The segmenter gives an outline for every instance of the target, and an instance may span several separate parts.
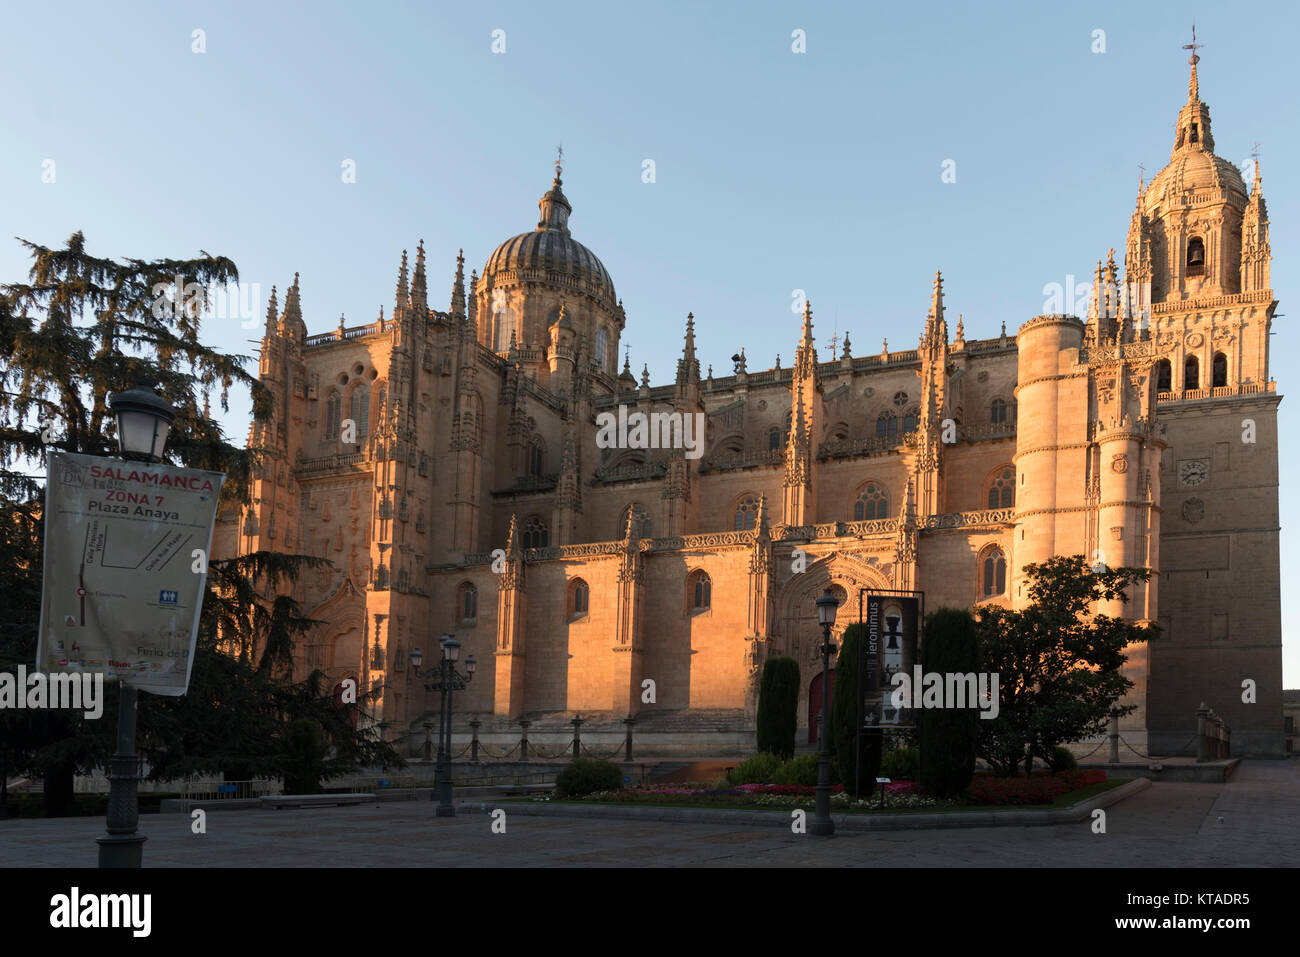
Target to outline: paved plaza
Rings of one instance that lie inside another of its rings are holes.
[[[147,867],[264,866],[268,867],[627,866],[771,866],[878,865],[883,858],[892,866],[1123,867],[1223,867],[1300,866],[1300,762],[1259,760],[1242,762],[1229,782],[1222,784],[1158,783],[1107,809],[1106,834],[1093,834],[1090,822],[1046,827],[1010,827],[866,833],[844,832],[830,840],[795,835],[783,827],[533,817],[506,811],[506,834],[493,834],[491,817],[481,811],[438,820],[431,801],[396,802],[356,807],[209,812],[206,835],[192,835],[188,814],[147,815],[141,820]],[[102,818],[0,821],[0,867],[94,867]]]

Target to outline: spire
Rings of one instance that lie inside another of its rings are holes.
[[[411,295],[411,305],[418,315],[424,315],[428,311],[427,292],[427,281],[425,265],[425,253],[422,239],[418,243],[415,270],[412,282]]]
[[[695,350],[694,325],[693,313],[688,313],[682,358],[678,361],[677,384],[682,385],[699,380],[699,365]]]
[[[810,300],[806,298],[802,320],[802,332],[801,339],[802,343],[810,347],[813,346],[812,323],[812,313]]]
[[[301,338],[305,334],[306,330],[301,311],[300,297],[299,275],[296,271],[293,283],[286,295],[284,312],[281,327],[284,334]]]
[[[1200,57],[1195,51],[1204,45],[1196,42],[1195,24],[1192,28],[1192,43],[1183,46],[1183,49],[1190,50],[1192,54],[1189,58],[1190,72],[1188,92],[1188,103],[1199,102],[1199,87],[1197,69]]]
[[[463,319],[466,314],[466,303],[463,266],[464,262],[463,249],[458,250],[457,263],[451,298],[450,311],[453,317]]]
[[[477,293],[478,279],[476,270],[472,270],[470,280],[470,295],[467,307],[468,325],[473,328],[475,336],[477,332]]]
[[[508,536],[505,550],[508,556],[515,556],[518,552],[518,522],[517,515],[512,513],[508,532]]]
[[[851,353],[850,334],[847,329],[844,339],[842,358],[851,358]]]
[[[924,341],[935,347],[941,342],[947,344],[947,327],[944,315],[942,277],[940,271],[936,270],[933,286],[931,307],[927,319]]]
[[[393,318],[397,319],[400,313],[408,304],[409,300],[407,251],[403,249],[396,292],[396,305]]]
[[[269,338],[275,335],[277,330],[277,319],[278,307],[276,287],[273,285],[270,295],[266,317],[265,335]]]

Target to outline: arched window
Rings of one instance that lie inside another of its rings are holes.
[[[876,437],[888,440],[896,439],[898,434],[898,421],[895,415],[891,412],[884,412],[878,417],[876,425]]]
[[[1186,262],[1186,276],[1193,276],[1203,275],[1205,267],[1205,250],[1203,241],[1199,238],[1192,238],[1188,244]]]
[[[990,408],[990,419],[992,424],[999,425],[1008,425],[1016,423],[1016,403],[999,398],[995,398],[992,402]]]
[[[515,315],[513,310],[505,306],[503,299],[501,303],[494,311],[495,339],[497,353],[509,351],[511,338],[515,333]]]
[[[471,584],[467,582],[460,586],[457,604],[463,621],[475,620],[477,616],[477,589]]]
[[[768,451],[778,450],[780,447],[781,438],[779,430],[774,427],[769,430],[768,439]]]
[[[535,549],[548,547],[549,541],[549,533],[546,525],[538,516],[534,516],[525,521],[522,536],[522,546],[526,549]]]
[[[1227,387],[1228,383],[1228,363],[1226,355],[1221,352],[1214,354],[1212,366],[1212,387],[1217,388]]]
[[[629,517],[632,516],[632,535],[633,539],[651,538],[651,519],[645,508],[639,503],[631,503],[621,514],[619,527],[617,531],[616,540],[622,540],[627,533]]]
[[[353,390],[350,400],[350,417],[355,424],[356,434],[358,442],[367,436],[369,429],[369,414],[370,404],[369,389],[363,385]]]
[[[341,405],[341,395],[335,390],[331,390],[326,400],[324,427],[324,439],[333,440],[339,437]]]
[[[903,422],[903,433],[910,433],[916,430],[919,424],[919,409],[913,408],[906,413]]]
[[[752,530],[756,527],[758,503],[757,498],[751,495],[746,495],[739,500],[736,506],[734,514],[733,530],[738,531]]]
[[[605,371],[608,367],[608,345],[609,337],[606,328],[602,326],[597,329],[595,339],[595,360],[597,365],[600,370]]]
[[[688,607],[692,613],[703,611],[711,608],[711,580],[707,574],[700,569],[691,574],[688,580]]]
[[[981,565],[981,595],[986,598],[1003,594],[1006,589],[1006,561],[1005,556],[1001,549],[995,547],[989,549],[983,553]]]
[[[1156,366],[1156,389],[1158,393],[1167,393],[1172,391],[1172,366],[1168,359],[1161,359]]]
[[[527,452],[527,474],[534,476],[539,476],[543,475],[544,455],[544,445],[540,437],[534,437],[530,443]]]
[[[1195,356],[1188,356],[1185,361],[1184,374],[1184,383],[1183,388],[1186,390],[1195,390],[1200,388],[1199,383],[1199,359]]]
[[[586,582],[580,579],[574,579],[570,586],[569,609],[569,619],[574,619],[586,616],[589,608],[589,587]]]
[[[867,521],[888,518],[888,505],[887,496],[882,487],[873,482],[864,487],[857,496],[853,509],[854,521]]]
[[[1015,487],[1015,475],[1013,466],[1005,465],[998,470],[990,477],[987,497],[987,507],[991,509],[1014,507]]]

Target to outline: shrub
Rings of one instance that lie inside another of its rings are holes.
[[[968,787],[974,774],[980,719],[980,712],[976,702],[966,702],[967,708],[922,709],[919,713],[922,736],[919,771],[921,784],[926,792],[943,797],[959,795]],[[970,613],[960,609],[941,608],[928,615],[920,655],[923,672],[945,674],[978,674],[980,667],[980,653],[975,621]]]
[[[773,782],[783,763],[779,757],[769,752],[763,752],[744,760],[736,767],[729,770],[726,775],[726,784],[730,786],[755,783],[764,784]]]
[[[622,787],[623,775],[621,767],[616,763],[602,759],[578,758],[572,761],[559,772],[556,779],[556,796],[561,797],[582,797],[597,791],[617,791]]]
[[[855,756],[855,740],[863,719],[857,699],[857,659],[859,642],[865,640],[866,627],[855,623],[846,629],[835,669],[835,683],[829,710],[830,745],[834,753],[840,779],[846,791],[853,791],[856,780],[860,780],[863,792],[869,792],[874,786],[881,759],[881,736],[879,731],[863,731],[861,737],[861,751]],[[855,765],[860,776],[855,773]]]
[[[758,751],[774,753],[786,760],[794,755],[798,702],[800,690],[800,669],[796,660],[789,657],[773,657],[766,662],[761,681],[756,723]]]
[[[885,753],[880,764],[879,776],[888,777],[896,781],[916,781],[918,770],[918,753],[916,748],[903,747],[894,749]]]
[[[1077,762],[1071,751],[1063,746],[1057,746],[1051,751],[1050,771],[1055,772],[1078,770]]]
[[[303,716],[291,722],[285,730],[282,739],[282,762],[284,781],[284,794],[309,794],[318,793],[320,789],[320,778],[324,772],[328,747],[319,723]]]
[[[818,755],[814,753],[808,753],[794,758],[782,764],[774,776],[773,783],[787,785],[800,785],[813,787],[817,786],[818,768]]]

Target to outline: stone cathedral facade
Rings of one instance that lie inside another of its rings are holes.
[[[924,589],[927,607],[1026,603],[1022,566],[1064,553],[1154,570],[1121,613],[1162,627],[1160,640],[1128,649],[1134,713],[1122,723],[1125,741],[1154,755],[1191,754],[1196,708],[1203,701],[1228,718],[1235,754],[1282,754],[1277,395],[1268,367],[1273,312],[1267,215],[1257,163],[1249,189],[1235,166],[1215,155],[1208,107],[1199,96],[1195,58],[1169,164],[1140,190],[1129,224],[1122,281],[1113,256],[1099,266],[1087,315],[1039,315],[993,338],[967,338],[936,274],[916,347],[855,355],[848,335],[827,355],[814,344],[812,308],[805,309],[790,363],[750,372],[742,352],[724,376],[701,364],[688,315],[674,381],[656,385],[617,362],[627,315],[604,264],[572,236],[559,166],[535,228],[503,242],[468,280],[458,257],[446,309],[431,307],[423,242],[411,267],[403,252],[393,311],[369,324],[309,334],[297,275],[281,306],[273,293],[260,354],[260,378],[275,394],[275,416],[249,438],[269,453],[249,509],[218,524],[218,555],[266,548],[325,556],[333,565],[298,582],[295,595],[318,625],[295,664],[382,691],[376,714],[414,751],[439,704],[407,664],[412,647],[436,659],[438,636],[454,632],[479,669],[455,706],[459,722],[479,718],[485,739],[516,740],[519,719],[560,727],[576,712],[599,728],[635,714],[639,728],[666,734],[752,732],[759,673],[769,655],[794,655],[803,670],[802,726],[821,697],[815,598],[828,586],[846,599],[835,630],[856,620],[859,589]],[[617,411],[702,415],[704,450],[599,447],[596,418]],[[1241,703],[1246,678],[1257,685],[1257,703]]]

